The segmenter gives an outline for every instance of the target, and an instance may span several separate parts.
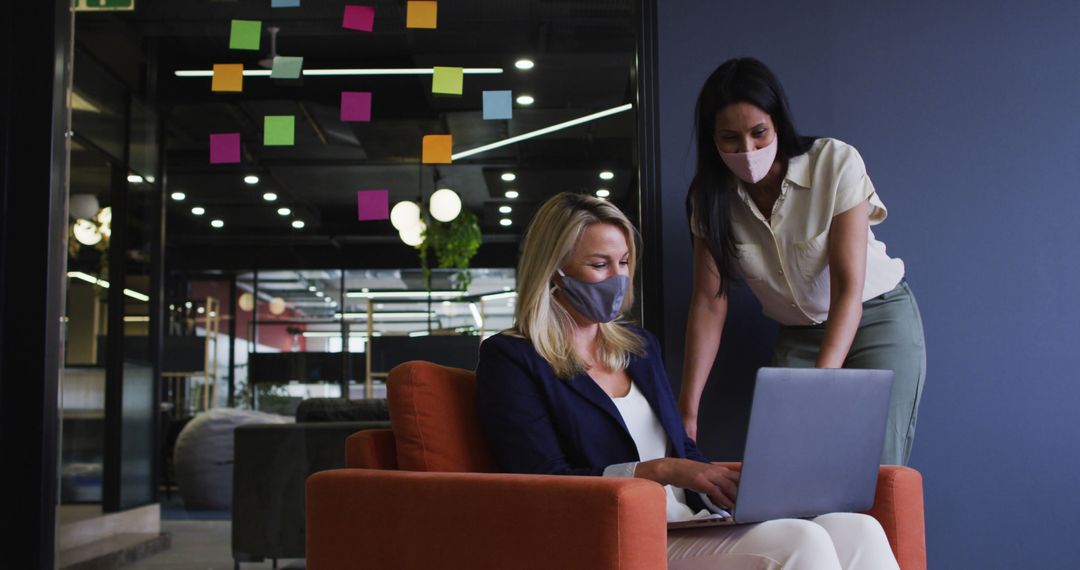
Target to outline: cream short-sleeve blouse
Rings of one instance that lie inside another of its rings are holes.
[[[830,277],[828,263],[827,238],[834,217],[867,200],[870,204],[870,226],[880,223],[887,217],[887,210],[866,173],[862,158],[854,147],[836,139],[822,138],[816,140],[808,152],[790,160],[779,197],[768,220],[759,211],[740,181],[731,209],[732,229],[738,256],[738,267],[741,275],[762,304],[764,315],[785,325],[804,325],[819,324],[828,318],[830,302]],[[889,291],[897,285],[904,275],[903,260],[887,256],[885,244],[876,239],[872,230],[868,229],[866,275],[862,297],[865,301]],[[691,215],[691,231],[696,236],[703,236],[704,232],[697,215]]]

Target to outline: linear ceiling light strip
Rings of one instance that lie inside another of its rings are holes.
[[[396,75],[433,75],[433,68],[399,68],[377,69],[303,69],[302,74],[306,76],[373,76]],[[176,70],[173,74],[177,77],[213,77],[213,70]],[[463,74],[502,74],[504,70],[500,68],[463,68]],[[254,77],[267,77],[271,76],[271,70],[248,69],[243,71],[243,76]]]
[[[581,117],[568,121],[519,135],[451,155],[451,159],[455,161],[487,151],[568,128],[633,109],[633,104],[628,103],[623,105]]]

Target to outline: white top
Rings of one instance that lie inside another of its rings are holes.
[[[731,210],[732,231],[738,254],[738,267],[747,284],[762,304],[765,316],[785,325],[819,324],[828,318],[830,303],[830,282],[827,241],[833,217],[869,199],[870,205],[870,226],[886,220],[887,210],[866,173],[864,162],[855,148],[836,139],[823,138],[816,140],[808,152],[790,160],[780,193],[768,220],[762,215],[740,181]],[[866,271],[862,300],[866,301],[893,289],[905,274],[903,260],[887,256],[885,244],[876,239],[872,230],[868,230],[868,241]],[[691,231],[697,237],[705,233],[696,215],[691,216]]]
[[[668,437],[661,424],[644,395],[639,391],[635,383],[631,382],[630,390],[624,397],[612,398],[637,448],[640,461],[646,461],[666,457],[668,453]],[[709,516],[709,511],[705,510],[695,513],[686,503],[684,489],[665,484],[667,515],[667,521],[678,521]],[[605,476],[633,476],[633,469],[637,463],[612,465],[615,469],[605,471]],[[623,466],[627,468],[621,474],[618,468]]]

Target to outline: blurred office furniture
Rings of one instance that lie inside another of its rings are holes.
[[[232,476],[232,551],[235,563],[260,561],[264,559],[301,558],[305,557],[305,479],[314,472],[344,467],[345,441],[351,434],[368,429],[384,429],[390,426],[386,400],[349,400],[334,398],[313,398],[301,402],[296,412],[296,423],[239,426],[235,431],[234,461]]]

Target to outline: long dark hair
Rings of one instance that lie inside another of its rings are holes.
[[[737,183],[735,177],[720,158],[714,142],[715,122],[716,114],[730,103],[747,102],[755,105],[769,114],[774,124],[779,141],[776,159],[782,161],[786,167],[787,161],[806,152],[812,142],[797,135],[783,88],[773,73],[761,61],[751,58],[735,58],[722,63],[708,78],[700,91],[695,110],[695,124],[697,148],[697,165],[695,175],[687,194],[686,207],[688,219],[696,218],[704,232],[703,238],[719,270],[720,286],[716,296],[722,296],[736,275],[735,266],[736,255],[730,220],[731,201],[735,194]]]

